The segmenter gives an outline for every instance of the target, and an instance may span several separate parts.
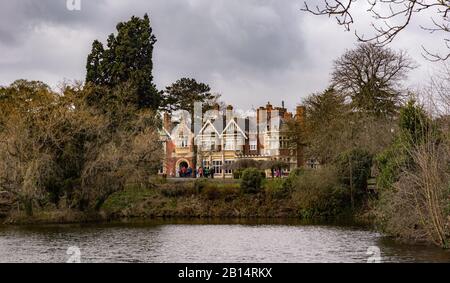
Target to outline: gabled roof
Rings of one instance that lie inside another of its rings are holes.
[[[243,135],[246,140],[247,138],[247,136],[243,130],[242,132],[242,130],[233,118],[227,125],[223,131],[222,133],[222,137],[225,133],[226,134],[227,129],[232,125],[234,125],[239,132]]]
[[[207,129],[208,125],[211,126],[214,131],[217,135],[219,137],[221,136],[219,132],[217,130],[212,123],[210,119],[207,120],[207,121],[199,132],[197,136],[195,137],[197,138]]]
[[[176,134],[181,130],[185,130],[189,135],[193,135],[193,134],[189,126],[186,124],[185,119],[181,119],[180,123],[177,126],[176,125],[172,131],[171,136],[172,139],[176,138]]]

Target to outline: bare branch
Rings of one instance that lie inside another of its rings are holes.
[[[419,26],[424,30],[434,33],[444,33],[443,38],[445,48],[448,50],[444,55],[437,52],[432,52],[423,47],[424,57],[432,61],[444,61],[450,58],[450,47],[448,35],[450,31],[450,0],[366,0],[369,5],[367,11],[374,19],[371,25],[374,31],[374,35],[368,37],[355,31],[355,35],[360,42],[370,42],[380,46],[384,46],[390,43],[404,30],[409,26],[414,18],[425,11],[435,14],[431,19],[431,26]],[[359,0],[323,0],[321,5],[315,5],[313,9],[305,2],[302,10],[317,15],[326,15],[335,17],[338,24],[343,26],[348,31],[354,22],[353,13],[355,9],[355,3]]]

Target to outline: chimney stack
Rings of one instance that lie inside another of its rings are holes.
[[[298,121],[302,123],[304,122],[305,110],[305,108],[306,107],[298,105],[296,109],[296,113],[295,117],[297,120]]]
[[[168,112],[164,112],[163,119],[163,126],[166,130],[166,131],[170,133],[172,130],[172,123],[171,118],[172,118],[170,114]]]
[[[213,110],[215,110],[219,112],[220,112],[220,105],[217,103],[216,103],[213,108]]]

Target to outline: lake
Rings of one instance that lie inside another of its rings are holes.
[[[369,229],[357,225],[339,224],[307,224],[297,221],[275,221],[271,220],[241,221],[199,220],[195,221],[181,220],[138,221],[104,224],[25,226],[0,226],[0,262],[66,262],[76,256],[83,262],[134,262],[167,263],[228,262],[245,263],[250,262],[263,263],[336,262],[365,262],[369,261],[394,262],[450,262],[450,252],[434,247],[402,244]]]

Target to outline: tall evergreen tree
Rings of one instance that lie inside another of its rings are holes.
[[[168,111],[172,112],[173,111],[184,110],[188,111],[192,116],[194,109],[194,104],[197,102],[201,102],[205,104],[203,108],[207,108],[211,104],[215,103],[218,96],[211,93],[211,89],[209,85],[199,82],[192,78],[182,78],[177,81],[171,85],[166,87],[163,102],[163,108]]]
[[[122,22],[117,25],[117,35],[112,34],[108,37],[106,49],[103,44],[97,40],[93,42],[92,50],[87,59],[87,69],[86,82],[114,88],[124,83],[130,83],[136,90],[133,97],[127,100],[135,102],[139,108],[144,108],[157,109],[160,104],[160,94],[157,90],[152,77],[153,66],[152,57],[154,45],[157,38],[153,35],[149,17],[146,13],[143,19],[133,16],[128,22]]]
[[[103,58],[104,48],[102,43],[97,40],[95,40],[92,45],[92,49],[90,54],[88,56],[87,63],[87,67],[86,82],[91,82],[95,84],[101,84],[99,85],[105,84],[105,76],[103,68],[102,70],[103,64]]]

